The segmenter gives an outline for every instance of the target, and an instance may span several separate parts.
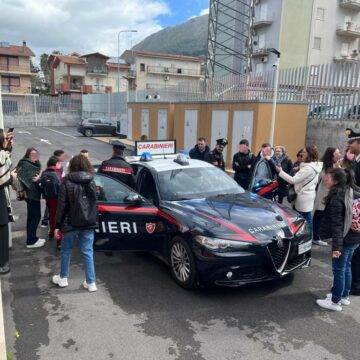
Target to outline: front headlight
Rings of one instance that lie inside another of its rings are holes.
[[[211,250],[224,251],[238,250],[245,247],[249,245],[249,243],[244,241],[238,241],[222,239],[208,237],[202,236],[199,235],[194,238],[197,243]]]
[[[307,221],[304,221],[303,223],[294,235],[298,236],[309,235],[310,235],[310,229],[309,225]]]

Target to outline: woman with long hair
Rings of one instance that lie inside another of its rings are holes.
[[[320,225],[320,236],[324,239],[332,239],[332,260],[333,284],[331,293],[327,295],[325,299],[318,299],[316,302],[320,307],[336,311],[342,311],[342,305],[350,305],[349,293],[350,293],[352,277],[351,274],[351,262],[354,251],[359,246],[360,240],[360,233],[352,230],[351,227],[353,212],[353,199],[359,197],[358,189],[354,184],[354,176],[352,171],[348,169],[332,168],[325,175],[323,179],[325,185],[329,192],[325,199],[325,204],[324,215]]]
[[[6,133],[0,128],[0,275],[8,273],[10,271],[9,262],[9,210],[11,207],[9,192],[8,186],[11,184],[11,179],[12,179],[10,171],[11,166],[10,153],[13,141],[12,133]]]
[[[25,200],[27,204],[27,226],[26,224],[27,235],[26,248],[38,248],[44,246],[46,239],[42,239],[37,236],[37,229],[41,219],[41,189],[39,183],[40,180],[41,166],[39,159],[39,153],[37,149],[33,148],[28,148],[25,153],[25,154],[16,167],[18,179],[21,183],[25,193]]]
[[[68,280],[71,254],[75,240],[79,239],[85,273],[85,280],[83,283],[83,287],[92,292],[97,290],[93,257],[93,252],[94,230],[97,226],[97,221],[98,215],[96,201],[96,186],[93,178],[94,174],[94,170],[91,164],[87,158],[81,155],[76,155],[71,160],[69,166],[69,172],[65,177],[60,187],[56,217],[56,223],[55,238],[60,229],[63,235],[61,246],[61,265],[60,274],[52,276],[52,282],[60,287],[64,287],[68,286]]]
[[[325,207],[324,199],[325,199],[328,193],[328,190],[322,180],[325,175],[330,169],[335,168],[339,168],[341,165],[341,153],[339,149],[332,147],[328,147],[325,151],[321,159],[323,163],[323,167],[321,172],[319,176],[319,182],[317,188],[316,197],[314,205],[313,226],[313,243],[317,245],[324,246],[328,244],[320,238],[319,233],[319,225],[323,215]]]
[[[312,216],[311,214],[314,206],[314,202],[316,194],[316,186],[318,182],[318,177],[323,165],[319,160],[319,155],[316,146],[309,146],[304,148],[301,154],[301,163],[298,172],[293,176],[287,174],[278,164],[276,167],[279,177],[283,179],[290,184],[293,185],[297,196],[294,203],[294,207],[308,222],[312,230]]]

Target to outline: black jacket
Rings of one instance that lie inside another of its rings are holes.
[[[223,153],[218,152],[215,147],[215,149],[209,152],[205,157],[205,161],[210,163],[215,166],[225,171],[225,162],[223,157]]]
[[[84,230],[93,228],[97,228],[97,218],[93,223],[93,224],[82,227],[75,227],[71,225],[70,214],[70,208],[74,198],[74,191],[77,184],[89,184],[94,198],[96,198],[96,186],[92,175],[88,173],[84,172],[74,172],[67,175],[66,176],[60,186],[58,201],[57,211],[56,216],[56,228],[61,230],[63,232],[67,232],[77,230]],[[92,211],[95,209],[91,209],[88,211]],[[96,201],[94,205],[96,208]]]
[[[206,145],[205,150],[202,152],[199,151],[198,145],[194,145],[196,146],[190,150],[189,155],[191,159],[195,159],[205,161],[206,154],[207,155],[210,151],[210,149],[208,145]]]
[[[360,233],[355,232],[350,229],[346,236],[343,235],[344,231],[345,213],[345,202],[343,197],[337,196],[333,196],[327,204],[324,211],[324,215],[321,221],[319,230],[320,238],[325,239],[332,239],[332,251],[341,251],[343,244],[356,244],[360,243]]]
[[[113,178],[121,181],[126,184],[132,188],[135,188],[135,183],[132,166],[121,156],[114,156],[108,160],[103,161],[97,173],[101,173]]]
[[[249,182],[250,174],[250,170],[254,161],[255,161],[255,157],[249,150],[249,152],[245,154],[240,152],[236,153],[233,157],[232,167],[235,172],[234,177],[235,180],[239,183]]]
[[[274,162],[271,157],[269,160],[265,159],[262,157],[260,151],[259,153],[255,158],[254,162],[253,162],[251,170],[250,168],[251,176],[252,176],[255,169],[256,165],[259,161],[263,159],[269,163],[267,164],[269,164],[272,176],[272,179],[275,179],[277,173],[276,172],[276,167]]]
[[[355,162],[353,168],[353,170],[355,174],[355,182],[358,187],[360,187],[360,162]]]
[[[292,161],[286,156],[284,158],[279,164],[285,173],[286,172],[287,174],[291,174],[293,167]],[[278,176],[277,179],[279,184],[278,191],[279,195],[284,196],[286,196],[287,195],[288,183],[283,179]],[[272,159],[275,164],[276,166],[277,164],[277,160],[274,156]]]

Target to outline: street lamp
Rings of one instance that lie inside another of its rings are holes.
[[[118,80],[118,94],[120,91],[120,54],[119,50],[120,36],[121,33],[134,33],[138,31],[136,30],[123,30],[118,32],[118,62],[117,66]]]
[[[276,115],[277,95],[278,91],[279,71],[279,67],[280,53],[279,51],[273,48],[270,48],[269,51],[273,53],[277,56],[277,61],[275,65],[274,64],[275,71],[274,90],[272,106],[272,112],[271,123],[269,139],[269,143],[273,146],[274,136],[275,127]]]

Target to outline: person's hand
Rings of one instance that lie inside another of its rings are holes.
[[[332,253],[332,257],[335,258],[339,258],[341,256],[341,252],[339,251],[333,251]]]
[[[271,156],[270,155],[266,155],[265,157],[264,155],[264,159],[269,160],[271,159]]]
[[[36,174],[38,175],[35,175],[32,179],[33,182],[38,182],[40,179],[40,174]]]
[[[280,165],[276,165],[275,169],[276,167],[276,172],[279,173],[282,171],[282,167]]]
[[[17,169],[16,168],[12,170],[11,173],[10,173],[13,178],[16,178],[17,176]]]
[[[4,148],[7,149],[11,149],[11,148],[13,144],[13,133],[11,132],[7,132],[9,133],[5,133],[4,140]]]
[[[334,168],[341,168],[342,166],[342,160],[341,159],[339,160],[334,164]]]
[[[54,238],[57,239],[59,235],[59,231],[61,231],[59,229],[55,229],[54,234]]]

